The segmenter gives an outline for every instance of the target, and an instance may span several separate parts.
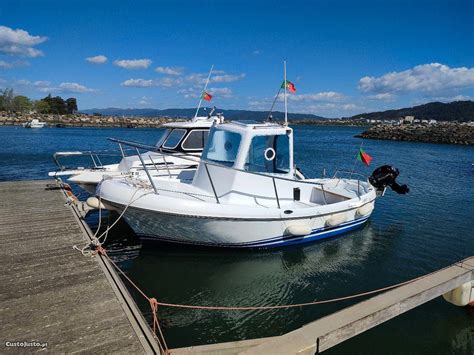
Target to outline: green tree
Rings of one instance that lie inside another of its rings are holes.
[[[11,111],[14,97],[13,89],[11,88],[7,88],[3,91],[2,98],[2,109],[7,111]]]
[[[66,104],[66,102],[59,96],[55,97],[51,97],[50,93],[48,96],[43,99],[42,100],[48,103],[50,107],[50,112],[54,114],[63,114],[67,113]]]
[[[31,110],[32,106],[32,104],[29,98],[25,96],[21,95],[20,95],[13,97],[12,104],[12,110],[16,112],[25,112]]]
[[[37,113],[47,114],[51,112],[51,109],[49,103],[43,100],[39,100],[34,103],[34,107]]]
[[[68,98],[66,101],[66,106],[67,112],[68,114],[72,114],[76,112],[77,112],[78,108],[77,106],[77,102],[76,98]]]

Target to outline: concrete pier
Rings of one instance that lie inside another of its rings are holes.
[[[66,200],[62,190],[46,190],[46,185],[54,181],[1,182],[0,185],[0,303],[0,353],[43,351],[58,353],[82,352],[89,353],[156,353],[157,347],[144,320],[117,276],[110,272],[100,256],[88,257],[73,249],[73,245],[83,246],[88,241],[87,230],[78,218],[77,211],[65,204]]]

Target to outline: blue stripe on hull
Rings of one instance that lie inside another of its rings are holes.
[[[365,217],[349,222],[347,222],[335,227],[326,227],[313,230],[311,234],[304,236],[285,236],[269,239],[271,240],[260,241],[247,243],[233,244],[222,244],[214,243],[216,244],[194,242],[175,240],[163,238],[157,236],[139,235],[141,239],[161,242],[199,246],[223,248],[269,248],[302,244],[333,237],[356,229],[362,227],[369,217]]]

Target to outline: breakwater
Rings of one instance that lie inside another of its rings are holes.
[[[29,122],[33,119],[37,119],[48,124],[48,126],[75,127],[106,127],[139,128],[137,127],[150,128],[159,127],[164,123],[178,120],[165,117],[126,117],[108,116],[96,115],[74,114],[59,115],[55,114],[13,114],[3,112],[5,113],[0,113],[0,125],[13,126]]]
[[[453,122],[446,122],[433,125],[413,124],[405,124],[397,125],[381,124],[371,127],[367,130],[354,136],[356,137],[368,139],[393,140],[400,141],[425,142],[447,144],[474,145],[474,122],[468,122],[461,123]]]

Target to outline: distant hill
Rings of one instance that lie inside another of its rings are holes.
[[[416,119],[434,119],[440,121],[474,121],[474,101],[457,101],[449,103],[434,102],[412,107],[378,112],[365,113],[345,118],[354,119],[362,119],[360,118],[371,119],[386,120],[397,119],[406,116],[415,116]]]
[[[79,111],[82,113],[89,114],[97,113],[98,114],[110,116],[129,116],[152,117],[190,118],[194,117],[196,110],[192,108],[178,109],[162,109],[164,110],[150,108],[136,109],[107,108],[99,109],[93,108]],[[268,111],[231,110],[225,110],[217,109],[217,112],[223,113],[225,118],[231,120],[236,120],[240,119],[261,121],[266,119],[268,115]],[[325,119],[324,117],[308,114],[292,113],[288,113],[288,118],[291,120],[302,120],[307,119],[311,120],[318,119]],[[284,112],[276,111],[272,113],[274,120],[282,120],[284,117]],[[209,108],[205,109],[207,110],[201,109],[199,113],[201,115],[207,115]]]

